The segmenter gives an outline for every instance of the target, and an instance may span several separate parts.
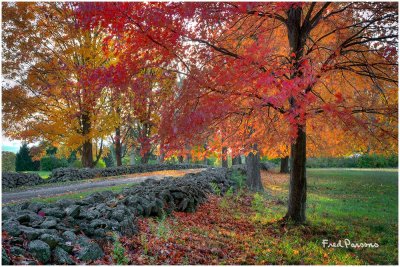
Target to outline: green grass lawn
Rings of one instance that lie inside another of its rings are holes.
[[[347,248],[332,248],[328,250],[344,258],[342,264],[396,264],[398,257],[398,173],[397,169],[308,169],[307,225],[312,232],[305,243],[301,234],[293,228],[293,237],[287,237],[288,244],[302,244],[297,248],[306,250],[311,246],[317,245],[315,250],[323,253],[324,249],[321,250],[322,239],[327,239],[331,242],[348,239],[355,243],[378,243],[380,248],[363,248],[359,249]],[[266,175],[267,193],[266,199],[278,198],[286,202],[288,191],[288,177],[281,179],[277,178],[272,184],[268,181],[268,175]],[[267,209],[265,221],[273,218],[277,219],[285,214],[286,207],[274,205]],[[353,260],[345,255],[354,255]],[[338,261],[328,261],[325,263],[333,263]]]

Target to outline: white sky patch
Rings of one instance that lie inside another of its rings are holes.
[[[20,146],[22,145],[22,141],[18,140],[12,140],[2,135],[1,142],[2,151],[8,151],[15,152],[19,151]]]

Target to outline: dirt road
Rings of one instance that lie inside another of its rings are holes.
[[[48,184],[44,187],[39,187],[21,191],[13,192],[2,192],[2,204],[24,201],[39,197],[50,197],[69,193],[82,192],[98,188],[105,188],[118,185],[125,184],[129,185],[142,182],[148,179],[162,179],[167,176],[183,176],[183,174],[200,172],[205,169],[188,169],[184,170],[162,171],[134,174],[117,177],[102,178],[102,180],[97,179],[93,180],[87,180],[77,181],[72,184],[60,184],[53,186],[48,186]]]

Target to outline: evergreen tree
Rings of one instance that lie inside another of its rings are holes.
[[[19,152],[16,155],[16,171],[35,171],[39,170],[40,166],[40,162],[38,161],[33,161],[30,152],[28,145],[25,142],[20,148]]]
[[[103,161],[105,162],[106,166],[107,167],[111,167],[115,166],[113,156],[111,151],[105,156],[107,157],[103,157]]]

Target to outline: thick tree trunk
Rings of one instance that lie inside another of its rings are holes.
[[[82,166],[85,168],[93,168],[93,160],[92,145],[91,141],[87,141],[83,144],[82,149]]]
[[[235,157],[232,159],[232,165],[238,165],[242,164],[241,160],[241,156],[239,155]]]
[[[149,160],[150,156],[150,153],[148,152],[144,154],[141,158],[141,163],[143,164],[147,164]]]
[[[92,168],[94,167],[93,160],[93,150],[92,141],[93,140],[89,139],[84,142],[84,143],[82,147],[82,159],[81,157],[82,166],[86,168]],[[82,128],[82,135],[85,137],[90,133],[91,127],[90,117],[88,113],[89,112],[82,112],[81,118]]]
[[[122,147],[121,140],[120,127],[117,127],[116,129],[115,138],[114,143],[115,141],[115,148],[116,158],[116,162],[117,166],[122,166]]]
[[[297,136],[294,144],[291,145],[291,160],[290,183],[289,192],[288,211],[285,218],[292,220],[297,223],[303,223],[306,219],[305,210],[306,212],[306,196],[307,192],[306,171],[305,165],[306,163],[306,141],[305,122],[302,122],[302,125],[297,125]],[[293,52],[295,56],[294,58],[295,62],[291,78],[302,77],[302,72],[300,68],[301,64],[301,59],[304,53],[304,46],[311,29],[310,21],[305,20],[302,26],[302,11],[301,7],[291,7],[287,13],[287,22],[288,38],[292,54]],[[299,108],[296,103],[296,99],[292,96],[289,101],[292,111],[294,112]],[[306,93],[308,88],[305,88]]]
[[[183,163],[183,156],[181,155],[179,156],[178,157],[178,161],[179,163]]]
[[[264,189],[261,181],[260,166],[260,155],[258,151],[257,144],[253,144],[253,150],[257,151],[256,154],[250,152],[246,158],[246,162],[247,176],[246,184],[249,189],[253,191],[264,191]]]
[[[285,217],[294,221],[297,223],[301,223],[305,222],[306,218],[305,212],[306,212],[307,183],[306,178],[306,137],[305,128],[298,127],[298,135],[294,143],[291,147],[291,162],[290,183],[289,194],[288,211]]]
[[[228,162],[227,151],[227,147],[222,147],[222,157],[221,161],[222,163],[222,167],[227,168],[228,168]]]
[[[289,173],[289,156],[287,156],[282,158],[281,157],[280,173]]]

